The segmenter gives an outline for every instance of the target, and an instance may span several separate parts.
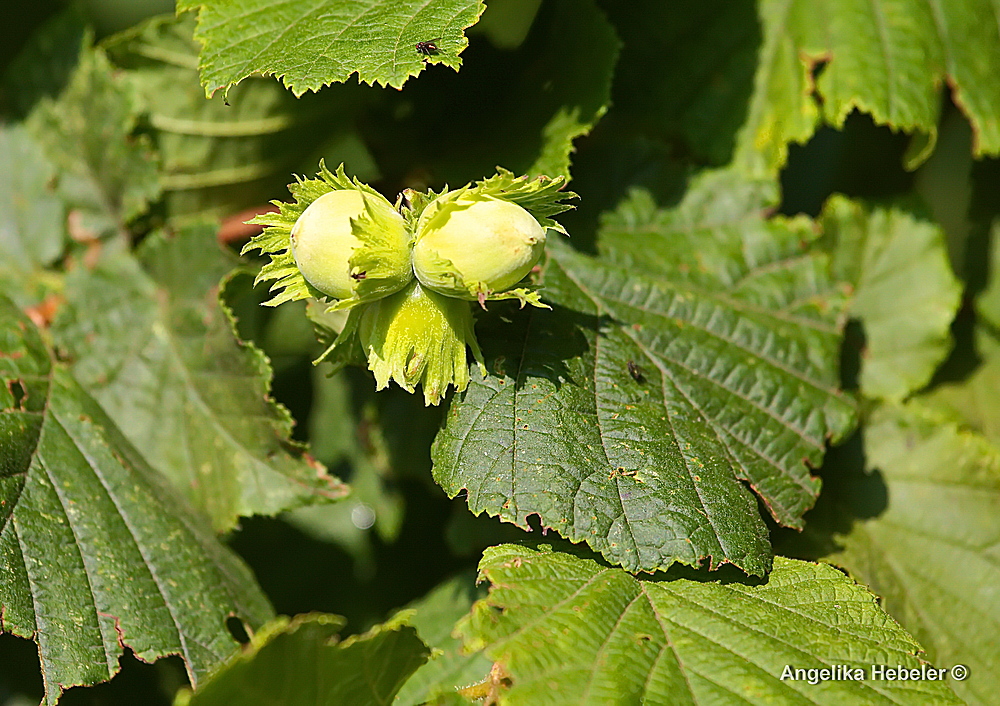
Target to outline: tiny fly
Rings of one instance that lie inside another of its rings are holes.
[[[435,42],[441,39],[436,37],[436,39],[418,42],[415,46],[417,52],[426,57],[432,56],[437,54],[441,51]]]
[[[630,375],[636,382],[640,383],[644,382],[644,377],[640,368],[632,359],[627,362],[627,368]]]
[[[357,281],[366,279],[367,274],[365,270],[357,273],[351,273],[351,278]]]

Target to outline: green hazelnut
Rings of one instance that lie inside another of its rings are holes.
[[[412,278],[408,236],[403,218],[388,201],[376,193],[357,189],[339,189],[325,194],[311,203],[297,220],[291,231],[290,248],[296,264],[305,279],[320,292],[339,300],[351,299],[364,290],[377,296],[384,296],[405,286]]]
[[[472,192],[450,192],[429,203],[417,224],[417,237],[413,250],[413,268],[418,280],[427,288],[452,297],[482,300],[485,295],[508,290],[524,278],[539,260],[544,249],[546,231],[528,211],[515,203],[491,196]]]

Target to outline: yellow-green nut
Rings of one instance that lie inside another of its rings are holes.
[[[413,251],[413,267],[418,280],[428,288],[449,296],[473,299],[489,293],[507,291],[525,277],[538,261],[544,249],[546,231],[530,213],[519,205],[496,197],[470,192],[456,196],[456,191],[440,197],[428,205],[418,222],[417,237]]]
[[[305,279],[314,287],[328,296],[342,300],[352,298],[365,281],[369,289],[379,287],[378,279],[381,283],[382,296],[402,288],[412,279],[408,236],[403,218],[387,200],[375,193],[353,189],[330,191],[312,202],[297,220],[291,232],[290,249],[296,264]]]

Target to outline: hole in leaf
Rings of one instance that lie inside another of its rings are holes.
[[[816,83],[821,75],[826,69],[829,64],[830,57],[826,56],[813,62],[812,71],[813,89],[812,94],[821,105],[822,103],[822,98],[815,89]]]
[[[237,617],[232,615],[226,618],[226,625],[227,629],[233,638],[242,645],[247,645],[250,641],[250,637],[244,623]]]
[[[541,516],[537,513],[530,513],[525,517],[525,521],[528,526],[527,532],[531,532],[540,531],[544,537],[548,528],[544,526]]]
[[[8,389],[13,399],[13,407],[17,409],[24,409],[23,402],[27,396],[27,390],[24,385],[23,381],[19,379],[7,381]]]

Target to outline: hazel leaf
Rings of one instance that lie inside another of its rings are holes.
[[[544,80],[533,83],[534,71],[520,87],[523,95],[535,104],[531,111],[539,116],[547,112],[547,119],[541,131],[541,143],[538,155],[526,172],[533,175],[564,176],[569,180],[571,169],[571,155],[575,151],[574,140],[589,133],[610,107],[615,68],[622,45],[615,28],[595,2],[578,0],[562,0],[555,3],[551,13],[550,41],[544,51],[545,61],[551,72]]]
[[[877,124],[921,135],[912,145],[906,164],[914,168],[930,155],[935,143],[943,85],[953,90],[955,102],[972,123],[974,135],[973,153],[977,156],[996,155],[1000,150],[1000,89],[994,79],[1000,69],[1000,45],[997,41],[996,6],[985,0],[927,3],[920,0],[895,0],[891,2],[815,2],[811,0],[763,0],[757,4],[763,37],[747,118],[738,138],[734,163],[753,174],[773,173],[786,162],[789,142],[805,143],[814,133],[821,118],[838,129],[854,109],[869,113]]]
[[[822,460],[827,439],[841,439],[855,424],[854,404],[837,389],[845,292],[829,278],[827,257],[811,245],[818,235],[806,219],[762,218],[772,196],[770,183],[748,184],[731,171],[703,175],[677,209],[661,210],[639,192],[604,219],[599,235],[601,258],[581,255],[556,238],[549,243],[551,259],[543,273],[544,295],[555,311],[531,310],[483,317],[477,329],[490,375],[484,380],[473,379],[466,393],[452,402],[447,422],[433,445],[434,476],[451,498],[463,493],[473,514],[484,512],[527,529],[532,515],[573,542],[583,541],[629,571],[662,569],[674,563],[730,563],[759,576],[770,569],[771,553],[757,498],[778,523],[801,528],[803,513],[814,504],[821,484],[808,471]]]
[[[68,209],[80,215],[78,229],[94,236],[104,236],[124,228],[125,224],[143,213],[160,192],[155,157],[145,136],[133,134],[139,115],[139,101],[131,85],[115,72],[104,53],[98,49],[85,49],[66,87],[56,98],[45,96],[36,104],[26,124],[59,172],[57,191]]]
[[[843,197],[835,196],[824,207],[822,223],[833,264],[840,278],[852,284],[855,290],[850,307],[851,314],[863,322],[865,333],[865,345],[860,376],[860,390],[868,398],[898,401],[927,384],[936,369],[952,349],[950,326],[961,302],[961,285],[951,270],[943,230],[930,222],[919,220],[899,209],[868,209]]]
[[[873,664],[927,671],[918,643],[881,609],[874,595],[831,566],[776,557],[773,571],[765,582],[716,581],[671,577],[639,579],[621,570],[563,552],[506,545],[487,549],[478,568],[491,585],[488,597],[477,602],[457,630],[469,651],[484,651],[508,676],[510,687],[498,686],[495,693],[503,704],[605,704],[609,703],[732,704],[962,704],[944,681],[876,679],[871,677]],[[844,675],[809,683],[809,669]]]
[[[481,0],[401,0],[389,3],[371,0],[331,4],[326,0],[184,0],[177,3],[177,11],[199,9],[196,37],[204,46],[199,63],[203,84],[209,97],[218,89],[226,90],[252,74],[276,75],[297,97],[336,82],[345,82],[356,73],[361,83],[399,88],[411,77],[419,75],[430,63],[439,63],[457,70],[463,62],[459,56],[468,43],[463,31],[477,22],[485,7]],[[433,41],[438,50],[424,55],[415,46],[424,41]]]
[[[232,528],[239,516],[258,514],[272,515],[292,507],[343,497],[347,491],[343,484],[304,454],[304,450],[290,440],[292,420],[287,410],[269,398],[270,365],[260,350],[235,338],[231,317],[219,304],[219,281],[237,263],[218,246],[213,227],[191,227],[174,235],[152,234],[138,250],[138,258],[123,254],[106,257],[92,272],[80,267],[69,279],[66,302],[53,326],[54,338],[72,363],[74,374],[136,446],[147,451],[153,465],[180,488],[194,505],[206,513],[220,532]]]
[[[856,454],[846,445],[824,468],[827,486],[803,534],[792,536],[783,548],[841,566],[880,595],[884,608],[920,641],[933,661],[942,666],[964,664],[976,678],[951,682],[954,690],[971,705],[995,702],[995,680],[1000,674],[1000,658],[993,646],[1000,626],[1000,598],[994,588],[1000,580],[1000,564],[996,552],[1000,523],[996,508],[1000,500],[1000,448],[994,440],[968,430],[966,419],[934,409],[941,401],[919,396],[901,404],[883,403],[866,414],[864,439]],[[953,392],[973,396],[974,388],[987,389],[982,378],[958,384]]]
[[[281,616],[270,622],[255,636],[245,650],[227,662],[195,693],[180,692],[174,706],[227,706],[238,703],[244,706],[268,706],[276,704],[350,704],[354,706],[383,706],[390,703],[407,678],[428,659],[429,651],[414,629],[406,624],[406,615],[400,615],[363,633],[340,640],[337,635],[346,622],[341,616],[319,613],[309,613],[290,618]]]
[[[355,91],[330,91],[297,99],[276,81],[253,76],[229,92],[225,100],[221,94],[207,101],[198,74],[199,45],[194,38],[196,19],[190,12],[179,16],[159,15],[101,42],[123,79],[134,87],[142,108],[144,125],[160,157],[160,182],[164,190],[164,209],[173,223],[226,218],[252,207],[257,208],[285,186],[291,165],[315,163],[322,154],[333,164],[346,160],[352,168],[371,174],[371,157],[353,126],[355,114],[363,104]]]
[[[424,596],[406,607],[414,612],[410,621],[423,641],[434,650],[431,658],[406,681],[396,698],[395,706],[418,706],[434,699],[454,695],[457,689],[483,680],[490,670],[490,661],[481,653],[466,654],[462,649],[461,640],[453,634],[456,623],[466,615],[475,601],[486,597],[486,585],[476,585],[475,571],[470,570],[441,583]]]
[[[274,614],[247,567],[233,552],[219,542],[204,519],[189,508],[75,380],[66,365],[54,362],[37,329],[0,295],[0,489],[0,626],[0,630],[36,641],[48,706],[54,706],[64,688],[109,680],[120,670],[119,659],[127,646],[144,662],[175,653],[182,657],[194,685],[239,647],[226,627],[227,616],[235,615],[255,630]]]

